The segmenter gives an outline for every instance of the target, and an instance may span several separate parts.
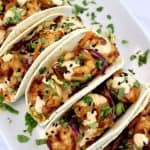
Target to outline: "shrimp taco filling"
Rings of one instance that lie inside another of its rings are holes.
[[[44,49],[48,46],[59,40],[68,33],[79,28],[83,28],[83,26],[79,18],[78,18],[74,16],[59,16],[54,19],[50,21],[47,21],[43,23],[37,27],[25,37],[13,46],[10,51],[0,57],[0,93],[4,95],[5,99],[5,101],[9,102],[13,100],[19,87],[21,82],[29,68]],[[70,27],[66,25],[71,24]]]
[[[0,0],[0,46],[4,40],[5,39],[7,35],[10,31],[12,27],[28,17],[34,14],[34,13],[39,11],[42,10],[53,7],[58,6],[64,5],[65,2],[62,0]]]
[[[47,138],[47,142],[49,149],[54,150],[58,150],[56,149],[63,150],[77,150],[81,149],[81,150],[85,149],[99,139],[105,131],[112,127],[112,126],[119,117],[124,114],[129,107],[132,103],[123,101],[123,96],[121,99],[113,97],[113,96],[110,89],[109,91],[106,85],[106,83],[110,81],[109,80],[104,83],[105,84],[97,88],[91,93],[83,97],[82,99],[72,106],[70,110],[68,111],[61,117],[55,122],[49,126],[46,132]]]
[[[40,67],[39,74],[35,76],[30,86],[28,93],[28,100],[29,110],[33,117],[40,122],[44,121],[49,118],[52,112],[56,110],[60,106],[66,102],[71,96],[82,88],[94,78],[99,75],[104,75],[105,71],[119,55],[118,51],[114,44],[111,43],[107,40],[102,37],[98,37],[92,32],[88,32],[72,50],[64,52],[56,58],[51,58],[53,63],[50,63],[46,66]]]
[[[149,150],[150,148],[150,103],[149,103],[143,112],[132,121],[129,125],[116,140],[112,142],[109,146],[104,149],[107,150]]]

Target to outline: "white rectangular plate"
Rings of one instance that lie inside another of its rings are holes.
[[[128,68],[133,69],[136,73],[136,78],[145,83],[150,83],[150,77],[149,79],[150,73],[150,59],[148,63],[148,64],[142,67],[138,67],[137,62],[135,61],[131,62],[129,59],[130,55],[135,53],[138,49],[145,49],[143,50],[150,48],[150,40],[147,35],[142,29],[142,26],[137,22],[135,18],[125,7],[119,0],[109,1],[111,0],[100,0],[102,1],[97,0],[97,5],[91,5],[90,10],[91,11],[95,10],[97,6],[104,6],[104,10],[101,13],[95,12],[97,16],[97,20],[106,25],[109,23],[113,23],[115,26],[115,31],[117,38],[117,45],[121,53],[125,60],[125,68],[128,69]],[[25,101],[24,97],[13,106],[20,111],[19,115],[15,115],[5,112],[1,112],[0,115],[0,132],[2,136],[5,140],[8,145],[9,148],[13,150],[28,150],[26,149],[33,150],[47,150],[46,146],[36,146],[35,143],[35,139],[40,138],[42,135],[43,130],[41,127],[37,127],[34,131],[32,136],[29,142],[25,144],[22,144],[17,141],[17,135],[20,134],[24,134],[23,131],[26,128],[24,124],[25,109]],[[86,16],[82,16],[85,25],[89,25],[89,21]],[[128,40],[130,44],[124,45],[122,45],[121,42],[123,39]],[[112,20],[109,21],[105,16],[109,14],[113,15],[112,16]],[[9,117],[12,121],[12,123],[9,123]],[[79,0],[77,0],[78,3]]]

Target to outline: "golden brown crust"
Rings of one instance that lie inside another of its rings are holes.
[[[51,150],[67,150],[65,149],[70,150],[79,150],[78,145],[77,147],[75,136],[71,128],[66,128],[62,126],[56,131],[58,132],[54,135],[49,136],[48,139],[48,143],[47,141],[48,146],[50,149]]]

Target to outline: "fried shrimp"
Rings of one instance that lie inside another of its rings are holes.
[[[73,132],[70,128],[68,128],[61,126],[62,127],[58,127],[57,132],[52,135],[51,135],[47,138],[49,139],[48,141],[48,145],[51,150],[67,150],[65,149],[70,150],[79,150],[79,149],[76,144],[76,141],[75,136]]]
[[[81,61],[82,65],[80,66],[75,67],[73,70],[72,80],[75,80],[83,82],[87,80],[88,76],[87,78],[86,75],[94,76],[96,73],[97,72],[96,61],[91,55],[89,52],[84,50],[81,54],[83,56],[83,60],[81,57]]]

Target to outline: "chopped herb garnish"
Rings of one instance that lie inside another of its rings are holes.
[[[87,11],[86,16],[90,16],[90,13],[88,12]]]
[[[133,69],[128,69],[128,70],[131,74],[135,75],[135,71],[134,73]]]
[[[96,16],[94,12],[92,12],[91,15],[91,20],[95,20]]]
[[[0,1],[0,11],[1,13],[4,9],[4,6]]]
[[[78,81],[74,81],[73,83],[72,81],[72,86],[76,87],[80,87],[81,83]]]
[[[64,25],[65,28],[71,28],[69,27],[74,26],[74,23],[69,22],[65,22]]]
[[[87,0],[83,0],[82,3],[84,6],[87,6],[88,4]]]
[[[58,61],[62,63],[64,62],[64,56],[63,55],[61,56],[60,57]]]
[[[112,16],[108,14],[106,17],[107,17],[107,19],[111,20],[112,18]]]
[[[90,74],[86,74],[83,76],[87,79],[91,79],[92,77],[92,75]]]
[[[124,112],[125,112],[124,104],[120,102],[119,104],[118,102],[115,108],[115,113],[117,117],[119,116]]]
[[[76,15],[82,14],[84,12],[88,10],[88,8],[86,8],[76,4],[75,6],[74,4],[74,8],[73,13]]]
[[[39,74],[43,74],[46,70],[46,67],[41,67],[39,70]]]
[[[139,55],[138,60],[138,65],[141,66],[145,64],[147,64],[148,57],[150,50],[146,50],[143,54]]]
[[[130,58],[131,61],[136,59],[138,57],[135,55],[131,55]]]
[[[37,47],[38,41],[30,41],[31,48],[35,50]]]
[[[3,102],[4,100],[4,95],[0,93],[0,102]]]
[[[70,87],[70,83],[66,82],[63,82],[62,86],[66,89],[68,89]]]
[[[136,80],[134,84],[135,87],[140,88],[141,86],[140,82],[137,80]]]
[[[93,129],[96,129],[98,127],[98,123],[95,122],[88,125],[88,126]]]
[[[37,144],[35,145],[42,145],[47,143],[47,140],[45,139],[36,139],[35,143]]]
[[[122,99],[124,95],[124,90],[126,89],[122,88],[119,88],[117,97],[120,99]]]
[[[28,137],[24,135],[17,135],[17,140],[21,143],[25,143],[29,141],[29,137]]]
[[[114,25],[113,24],[108,24],[107,27],[107,29],[110,29],[113,34],[115,32]]]
[[[104,8],[105,7],[101,6],[97,8],[96,11],[98,12],[102,12]]]
[[[24,55],[20,54],[19,53],[19,57],[18,55],[20,61],[23,61],[24,59]]]
[[[23,10],[21,10],[15,7],[14,7],[12,8],[11,9],[12,13],[13,11],[14,16],[10,17],[8,17],[5,23],[5,24],[9,25],[10,24],[16,24],[20,22],[21,20],[21,15],[23,12]]]
[[[32,118],[30,114],[26,113],[25,118],[25,125],[27,126],[27,130],[31,135],[33,130],[35,127],[36,129],[37,123],[33,118]]]
[[[5,111],[7,111],[14,114],[19,114],[19,111],[15,109],[11,106],[5,103],[0,102],[0,108]]]
[[[68,121],[67,120],[65,117],[60,117],[59,120],[59,124],[63,124]]]
[[[23,78],[22,76],[18,76],[17,78],[18,82],[21,82]]]
[[[93,25],[98,25],[100,23],[94,20],[90,23]]]
[[[11,106],[5,103],[4,102],[4,98],[5,98],[3,94],[0,94],[0,108],[5,111],[7,111],[14,114],[19,114],[19,111],[15,109]]]
[[[102,32],[101,28],[99,28],[95,31],[99,34]]]
[[[107,116],[111,113],[112,113],[112,108],[109,106],[102,106],[101,111],[102,111],[99,115],[100,120],[101,118],[105,118]]]
[[[96,65],[99,70],[101,70],[103,67],[103,62],[102,61],[98,59],[97,61],[96,59]]]
[[[88,96],[84,96],[82,99],[84,103],[85,103],[90,106],[91,105],[93,101],[92,97]]]
[[[121,43],[124,44],[128,44],[128,41],[126,40],[122,40]]]

